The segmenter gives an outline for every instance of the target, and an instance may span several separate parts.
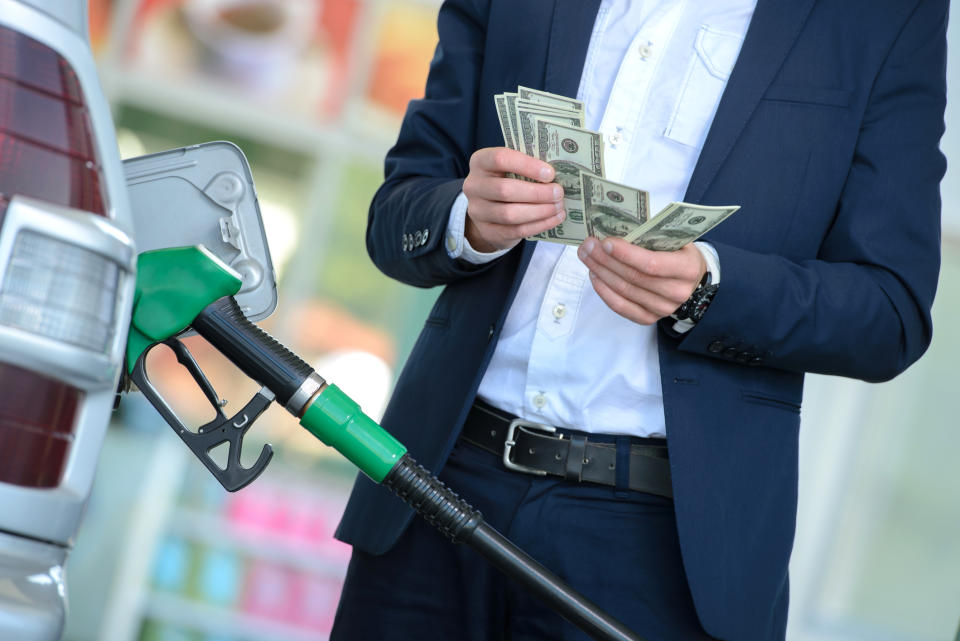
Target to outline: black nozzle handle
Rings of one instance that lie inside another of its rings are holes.
[[[256,325],[247,320],[234,298],[227,296],[211,303],[197,316],[192,325],[195,330],[247,375],[272,391],[280,404],[287,406],[291,398],[314,371],[309,365]]]
[[[645,641],[643,639],[583,596],[486,523],[479,512],[446,486],[406,453],[382,482],[418,511],[417,512],[450,539],[470,545],[498,569],[522,585],[569,621],[598,641]]]

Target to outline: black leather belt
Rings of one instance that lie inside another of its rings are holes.
[[[471,409],[460,437],[470,443],[501,457],[507,469],[541,476],[552,475],[575,481],[582,481],[611,486],[617,486],[617,449],[614,443],[590,441],[590,435],[571,431],[564,433],[553,427],[526,421],[478,401]],[[629,489],[672,498],[672,490],[667,445],[630,444],[628,484]]]

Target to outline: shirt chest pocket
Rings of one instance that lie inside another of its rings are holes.
[[[702,25],[696,35],[693,55],[682,83],[678,98],[664,135],[675,142],[698,149],[702,148],[708,131],[728,79],[738,56],[743,39],[740,35],[716,30],[707,25]]]

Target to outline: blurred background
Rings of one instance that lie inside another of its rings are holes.
[[[436,0],[89,0],[93,43],[125,158],[211,140],[236,142],[250,159],[279,284],[280,310],[263,325],[379,418],[398,372],[438,291],[407,288],[380,275],[367,259],[363,241],[367,206],[382,176],[382,158],[393,141],[408,99],[420,96],[436,40]],[[70,602],[67,641],[290,641],[326,639],[350,550],[331,538],[355,473],[352,467],[300,429],[282,410],[270,409],[251,434],[274,445],[275,459],[258,481],[235,495],[224,492],[140,395],[126,396],[107,436],[86,518],[67,566]],[[916,366],[891,383],[876,385],[810,376],[804,401],[798,538],[792,565],[792,600],[789,640],[950,641],[960,618],[960,424],[951,395],[960,391],[955,359],[960,352],[960,172],[951,169],[944,182],[943,272],[934,314],[937,330],[931,350]],[[209,418],[194,412],[204,404],[169,353],[150,357],[162,391],[198,424]],[[190,344],[222,397],[238,408],[257,389],[201,343]],[[960,95],[952,88],[944,150],[949,158],[960,158]],[[951,79],[960,73],[960,54],[951,49]],[[960,28],[951,25],[950,43],[960,43]]]

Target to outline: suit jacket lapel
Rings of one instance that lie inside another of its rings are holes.
[[[546,91],[572,97],[576,96],[579,86],[587,50],[601,0],[556,0],[548,47],[544,83]]]
[[[577,95],[586,55],[601,0],[555,0],[554,10],[547,52],[543,89],[556,94],[573,97]],[[532,242],[524,242],[515,282],[509,300],[513,297],[533,253],[536,243]]]
[[[815,0],[759,0],[737,61],[717,110],[715,117],[687,189],[685,200],[689,202],[699,202],[710,185],[766,90],[778,72],[787,54],[798,36]]]

